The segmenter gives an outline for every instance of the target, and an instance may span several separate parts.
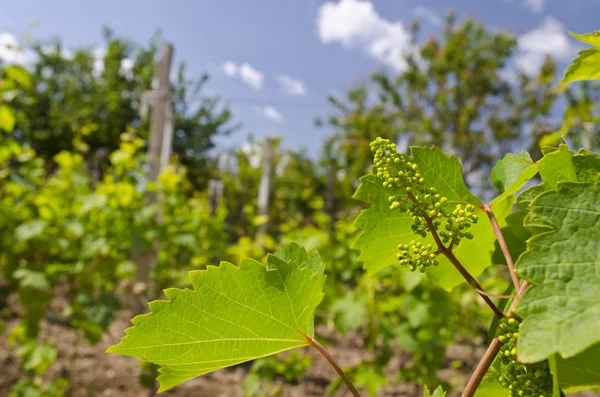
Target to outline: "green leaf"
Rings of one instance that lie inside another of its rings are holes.
[[[344,334],[351,330],[357,330],[364,322],[367,315],[367,298],[365,294],[358,295],[349,291],[342,297],[335,300],[331,306],[331,313],[334,317],[334,321],[337,329]]]
[[[30,75],[24,67],[16,65],[9,65],[5,70],[5,75],[10,79],[16,82],[20,85],[25,88],[31,88],[31,80]]]
[[[20,280],[20,287],[23,288],[28,287],[36,290],[45,291],[51,290],[50,284],[48,280],[42,272],[32,270],[25,268],[18,268],[13,274],[16,279]]]
[[[556,361],[558,376],[560,386],[568,392],[595,387],[600,387],[600,369],[598,365],[598,357],[600,357],[600,344],[596,344],[575,356],[567,359],[561,359],[559,356]]]
[[[600,50],[600,34],[599,36],[600,31],[597,31],[585,34],[579,34],[572,32],[569,31],[569,34],[573,37],[594,47],[599,50]]]
[[[528,211],[528,207],[532,200],[547,190],[556,189],[556,182],[583,182],[598,183],[600,180],[600,156],[595,153],[582,149],[576,152],[568,150],[567,145],[560,145],[559,149],[547,154],[539,161],[540,175],[545,182],[538,185],[532,186],[520,193],[516,201],[516,205],[524,211]]]
[[[600,257],[597,246],[600,239],[600,185],[572,183],[558,184],[558,190],[546,192],[535,199],[531,204],[532,212],[538,215],[544,223],[553,227],[552,231],[534,236],[527,242],[527,250],[520,258],[517,264],[517,274],[533,283],[518,303],[517,312],[523,319],[518,343],[518,357],[521,362],[530,363],[541,361],[557,352],[564,358],[572,357],[600,340],[598,325],[600,321]]]
[[[492,171],[491,180],[494,186],[499,189],[502,194],[495,198],[490,204],[491,207],[508,197],[513,195],[527,183],[532,178],[536,175],[538,171],[536,163],[531,158],[527,152],[523,152],[518,155],[510,153],[505,155],[503,159],[497,162]]]
[[[557,182],[573,182],[577,181],[577,172],[572,160],[572,152],[569,150],[567,145],[561,144],[559,149],[545,155],[538,163],[539,172],[542,179],[548,188],[555,189]]]
[[[48,368],[57,360],[57,352],[55,347],[51,344],[47,342],[39,342],[35,340],[29,340],[22,344],[15,349],[15,355],[21,359],[23,364],[24,369],[32,371],[39,376],[45,373]]]
[[[0,105],[0,130],[4,130],[6,132],[12,132],[14,128],[16,120],[12,110],[8,107],[4,105]]]
[[[549,189],[543,183],[541,184],[532,186],[524,190],[517,196],[516,200],[515,205],[524,211],[528,211],[530,203],[538,196]]]
[[[22,224],[18,226],[15,230],[15,236],[18,241],[26,241],[36,237],[42,234],[45,230],[48,225],[48,222],[43,220],[34,220]]]
[[[580,150],[572,155],[572,160],[576,173],[577,181],[582,182],[598,183],[600,180],[600,155],[580,148]]]
[[[361,178],[361,183],[353,198],[369,203],[370,207],[360,212],[353,225],[362,229],[352,247],[360,251],[359,259],[369,273],[376,273],[389,266],[397,264],[397,244],[418,240],[425,243],[436,244],[431,236],[423,239],[414,234],[411,229],[412,220],[407,213],[390,209],[387,197],[391,194],[402,194],[402,192],[383,188],[382,183],[373,174]],[[435,147],[431,148],[411,147],[412,160],[419,166],[419,171],[427,181],[452,203],[469,203],[479,207],[481,203],[468,189],[462,176],[462,169],[455,156],[448,157]],[[480,221],[469,229],[475,237],[473,240],[464,240],[453,252],[474,277],[480,275],[484,269],[492,264],[491,255],[494,249],[495,236],[484,212],[481,209],[478,213]],[[464,281],[462,277],[445,257],[438,256],[441,265],[427,269],[427,274],[443,288],[452,288]],[[506,201],[493,209],[500,223],[510,212],[511,202]]]
[[[425,386],[424,389],[424,397],[444,397],[446,394],[443,390],[441,386],[438,386],[432,394],[427,386]]]
[[[548,359],[549,369],[552,376],[552,397],[560,397],[560,390],[557,373],[556,357],[555,353],[554,355],[551,355]]]
[[[252,259],[242,259],[239,267],[224,261],[219,267],[208,266],[207,270],[188,272],[194,290],[168,289],[164,291],[170,301],[154,301],[149,304],[151,313],[135,317],[132,321],[134,326],[126,330],[126,335],[118,345],[111,347],[108,351],[138,358],[161,366],[159,379],[161,392],[194,377],[223,368],[295,348],[308,345],[308,338],[314,335],[313,317],[315,309],[323,298],[322,288],[324,282],[323,265],[316,266],[314,254],[310,256],[303,250],[293,245],[281,251],[286,260],[273,255],[268,256],[266,266]],[[321,271],[311,272],[311,263]]]
[[[560,84],[565,84],[576,81],[587,80],[596,80],[600,79],[600,50],[593,48],[588,48],[579,52],[579,56],[573,60],[573,63],[568,68]]]
[[[431,186],[434,186],[441,195],[446,197],[451,202],[456,202],[469,203],[476,206],[481,204],[480,200],[470,192],[464,181],[461,165],[456,157],[452,155],[447,156],[438,148],[434,146],[429,148],[425,147],[411,147],[411,155],[419,167],[419,171]]]

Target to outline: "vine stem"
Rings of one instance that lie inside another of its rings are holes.
[[[453,253],[452,250],[455,241],[454,238],[448,247],[444,245],[439,236],[431,218],[422,210],[422,214],[433,237],[438,247],[437,253],[444,255],[448,259],[464,278],[475,290],[492,310],[499,319],[504,317],[504,315],[486,294],[483,288],[471,274],[467,270]],[[408,192],[409,199],[419,206],[419,203],[415,196],[410,192]]]
[[[475,393],[485,375],[499,352],[501,345],[497,337],[491,342],[472,375],[461,397],[472,397]],[[530,283],[526,280],[521,283],[517,289],[517,294],[510,307],[507,316],[510,317],[514,311],[519,298],[530,285]]]
[[[512,279],[517,293],[507,313],[508,318],[514,313],[519,297],[523,294],[530,284],[527,279],[520,283],[519,282],[515,267],[507,245],[497,221],[490,207],[485,204],[484,209],[490,220],[500,246],[507,262]],[[501,344],[496,336],[489,346],[471,377],[461,397],[472,397],[475,393],[485,375],[499,352]]]
[[[423,215],[427,223],[427,226],[431,233],[438,247],[438,252],[443,255],[448,259],[464,278],[475,290],[491,309],[498,318],[503,318],[504,315],[486,294],[483,288],[462,264],[454,254],[452,250],[454,243],[454,239],[448,248],[444,245],[439,236],[431,218],[423,212]],[[409,193],[409,198],[418,204],[418,202],[412,193]]]
[[[490,206],[486,204],[483,208],[487,215],[491,223],[498,242],[502,251],[508,266],[509,271],[516,291],[518,291],[520,287],[520,284],[514,263],[511,256],[510,251],[507,244],[500,227],[494,214]]]
[[[462,397],[473,397],[481,382],[500,350],[501,344],[498,338],[494,338],[488,347],[488,348],[478,364],[461,396]]]
[[[344,382],[354,397],[361,397],[360,394],[351,381],[339,365],[324,347],[317,341],[313,338],[309,336],[305,335],[306,338],[309,344],[321,353],[333,367]]]

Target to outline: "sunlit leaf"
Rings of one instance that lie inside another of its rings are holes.
[[[324,280],[323,266],[316,263],[317,257],[292,244],[282,250],[281,257],[273,255],[268,256],[266,266],[252,259],[243,259],[238,267],[223,261],[219,267],[209,266],[207,270],[190,272],[189,277],[194,289],[169,289],[164,291],[170,301],[153,301],[149,305],[152,312],[132,319],[134,326],[128,329],[125,336],[118,345],[111,347],[108,351],[138,358],[161,366],[159,380],[161,384],[160,391],[164,391],[194,377],[223,368],[298,347],[309,345],[307,337],[312,337],[314,333],[313,318],[315,309],[323,297],[322,289]]]
[[[600,254],[598,242],[600,238],[600,186],[580,183],[560,183],[557,190],[547,192],[537,197],[530,205],[532,212],[537,214],[545,224],[552,227],[551,231],[534,236],[527,242],[527,250],[520,258],[517,264],[517,271],[521,277],[533,283],[519,301],[517,313],[524,318],[518,342],[518,356],[520,361],[530,363],[543,360],[557,352],[564,358],[569,358],[583,351],[600,340],[598,329],[600,321]]]

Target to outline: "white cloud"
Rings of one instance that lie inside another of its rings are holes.
[[[234,62],[228,61],[223,63],[222,68],[225,74],[229,77],[233,77],[237,76],[238,71],[238,67],[237,66]]]
[[[413,51],[410,34],[400,21],[390,21],[383,18],[376,11],[372,3],[360,0],[342,0],[337,3],[327,2],[320,6],[317,13],[317,26],[319,37],[323,43],[333,43],[338,42],[346,48],[359,48],[383,63],[399,71],[405,70],[407,66],[404,56],[407,52]]]
[[[442,20],[439,16],[437,12],[433,9],[422,6],[417,6],[413,11],[416,16],[421,18],[425,20],[435,26],[442,26]]]
[[[55,55],[57,52],[57,47],[54,45],[44,45],[46,46],[42,46],[41,51],[46,55]],[[74,57],[74,53],[70,50],[66,48],[61,48],[60,53],[60,55],[64,58],[68,60],[72,60]]]
[[[228,77],[233,78],[238,77],[248,85],[253,88],[257,90],[262,89],[264,82],[264,74],[257,70],[253,67],[247,63],[239,65],[232,61],[227,61],[222,64],[222,70]]]
[[[264,79],[264,75],[260,72],[247,63],[243,63],[239,68],[239,72],[240,78],[254,89],[261,89],[263,85]]]
[[[104,70],[104,59],[106,55],[106,48],[100,47],[96,47],[92,52],[93,58],[94,56],[93,69],[93,73],[97,76],[101,75]]]
[[[289,76],[285,75],[279,75],[277,78],[280,84],[283,91],[288,95],[303,96],[307,94],[306,85],[299,79],[295,79]]]
[[[134,62],[133,60],[128,58],[124,58],[121,62],[121,69],[124,71],[129,71],[133,68],[134,64]]]
[[[25,60],[25,57],[19,45],[17,38],[12,34],[8,32],[0,32],[0,60],[8,64],[23,64]]]
[[[524,2],[525,6],[532,10],[535,13],[540,13],[544,10],[545,0],[524,0]]]
[[[268,106],[264,106],[261,110],[262,115],[271,120],[278,123],[283,121],[283,117],[281,113],[274,108],[273,106],[267,105]]]
[[[546,17],[541,25],[520,36],[518,40],[519,53],[516,59],[516,64],[519,69],[525,73],[531,75],[538,73],[540,68],[543,63],[546,56],[550,56],[558,60],[563,60],[568,59],[575,54],[576,48],[572,46],[567,35],[564,26],[556,19],[552,17]]]

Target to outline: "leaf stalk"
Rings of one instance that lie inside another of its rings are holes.
[[[491,223],[498,242],[507,263],[511,278],[515,287],[515,290],[519,291],[520,284],[514,263],[511,256],[510,251],[507,244],[500,227],[494,214],[490,206],[486,204],[483,208],[487,215]]]
[[[309,336],[305,336],[310,346],[314,347],[317,350],[323,355],[336,371],[342,379],[354,397],[361,397],[360,394],[351,381],[339,365],[335,360],[323,346],[317,341],[313,338]]]

